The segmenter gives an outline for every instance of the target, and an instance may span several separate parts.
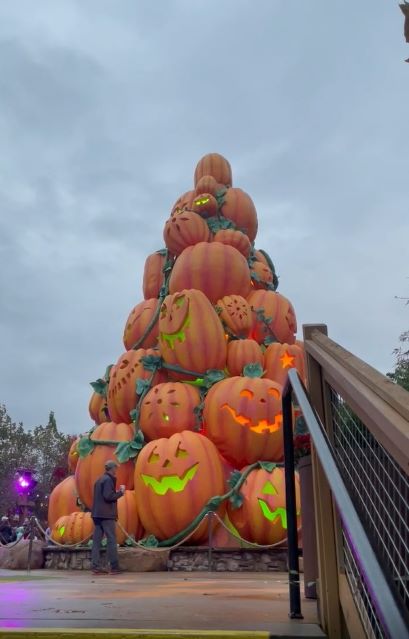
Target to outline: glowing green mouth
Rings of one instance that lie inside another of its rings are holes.
[[[197,463],[189,469],[180,477],[177,475],[167,475],[158,480],[151,476],[147,475],[141,474],[142,479],[146,486],[150,486],[155,493],[159,495],[165,495],[170,490],[173,492],[180,492],[184,490],[188,482],[195,476],[199,464]]]
[[[168,342],[170,349],[174,349],[176,340],[182,343],[186,340],[185,330],[189,325],[191,317],[187,316],[183,323],[181,327],[178,332],[172,333],[161,333],[160,335],[161,341]]]
[[[264,516],[270,521],[274,523],[279,516],[281,519],[281,524],[284,529],[287,529],[287,516],[286,509],[282,507],[279,507],[272,511],[271,510],[266,502],[262,498],[257,498]]]

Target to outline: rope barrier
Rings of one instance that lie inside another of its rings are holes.
[[[252,547],[263,549],[269,549],[274,548],[280,545],[282,545],[285,539],[275,543],[266,545],[248,541],[248,540],[244,539],[230,529],[220,517],[217,512],[212,514],[217,518],[219,522],[232,537],[238,540],[242,543],[248,545]]]
[[[37,527],[44,536],[47,543],[51,543],[57,546],[64,548],[75,548],[79,546],[82,546],[88,542],[92,538],[93,533],[90,534],[83,540],[74,544],[62,544],[53,539],[47,535],[37,518],[34,518],[35,524],[36,522]]]
[[[14,542],[12,543],[7,544],[3,543],[0,539],[0,546],[6,548],[10,549],[16,546],[20,541],[24,539],[24,535],[21,536],[21,537]]]

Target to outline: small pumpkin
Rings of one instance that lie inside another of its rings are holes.
[[[201,242],[193,246],[187,247],[177,259],[169,281],[169,290],[171,294],[184,289],[197,289],[203,292],[213,304],[226,295],[236,294],[247,297],[251,287],[250,274],[247,262],[243,255],[233,247],[217,242]]]
[[[200,394],[196,387],[178,382],[167,382],[155,386],[150,390],[142,401],[139,424],[147,439],[152,440],[164,437],[169,437],[173,434],[185,430],[194,430],[196,426],[196,416],[194,411],[200,404]]]
[[[130,490],[126,490],[123,496],[117,501],[118,515],[118,520],[116,528],[116,537],[118,545],[124,545],[129,535],[136,541],[140,540],[144,535],[144,531],[138,515],[135,492]],[[119,522],[128,535],[122,530],[118,524]]]
[[[222,464],[217,450],[213,443],[203,435],[189,431],[184,431],[167,438],[157,439],[147,444],[140,453],[136,461],[134,482],[138,513],[147,534],[152,534],[162,541],[182,531],[198,515],[209,499],[217,495],[222,495],[224,490],[224,481]],[[207,536],[209,522],[204,522],[188,541],[198,542]],[[224,505],[219,511],[223,515]]]
[[[251,244],[249,238],[245,234],[240,231],[233,229],[221,229],[215,233],[213,240],[225,244],[232,246],[238,250],[247,259],[251,251]]]
[[[209,175],[205,175],[199,179],[195,188],[195,197],[199,196],[203,193],[208,193],[214,196],[220,191],[225,188],[225,187],[217,182],[214,177]]]
[[[166,297],[161,308],[159,320],[159,339],[161,356],[167,364],[176,365],[200,375],[210,369],[224,369],[226,362],[226,343],[224,331],[220,321],[214,309],[207,298],[200,290],[183,289]],[[169,376],[178,379],[187,379],[192,380],[193,376],[169,372]]]
[[[137,342],[143,335],[158,309],[157,309],[159,302],[157,297],[145,300],[136,305],[129,314],[125,327],[123,337],[123,342],[126,350],[131,350]],[[144,339],[138,346],[138,348],[149,348],[157,345],[158,337],[158,323],[156,321],[149,332]]]
[[[202,218],[206,218],[214,216],[217,214],[218,206],[216,198],[212,194],[208,193],[201,193],[193,199],[192,206],[192,210],[199,214]]]
[[[73,512],[79,512],[80,509],[77,503],[78,495],[74,476],[70,475],[57,485],[51,492],[49,497],[48,512],[48,525],[51,529],[58,519],[63,516],[71,514]]]
[[[285,476],[283,468],[275,467],[271,472],[262,468],[251,470],[240,491],[243,497],[243,504],[238,508],[234,509],[230,503],[227,507],[228,517],[242,538],[251,542],[263,545],[279,544],[287,538],[287,518],[285,488]],[[295,476],[297,513],[300,514],[300,489],[298,472]],[[299,517],[298,524],[302,522]]]
[[[273,285],[273,274],[271,270],[267,265],[260,261],[254,261],[251,265],[250,271],[251,273],[251,278],[254,289],[267,289],[268,287]]]
[[[235,224],[236,228],[246,234],[249,238],[250,242],[254,242],[257,233],[258,225],[256,208],[250,196],[240,188],[228,188],[224,195],[220,207],[221,212],[224,217],[230,220]]]
[[[80,440],[80,437],[76,437],[78,438],[73,439],[68,455],[67,462],[68,468],[70,472],[75,472],[75,469],[78,462],[79,457],[78,453],[77,446]]]
[[[290,301],[282,295],[274,291],[258,290],[253,290],[247,298],[252,309],[253,319],[250,336],[261,344],[261,343],[272,338],[282,343],[294,344],[297,330],[297,323],[294,309]],[[261,310],[264,319],[260,314]]]
[[[194,183],[196,187],[200,179],[205,176],[211,176],[219,183],[226,186],[232,186],[232,173],[230,163],[221,155],[217,153],[211,153],[202,157],[197,164],[194,175]]]
[[[264,356],[258,343],[252,339],[241,339],[237,340],[233,340],[227,344],[227,368],[231,376],[239,376],[243,374],[243,370],[245,366],[251,363],[258,363],[263,370],[264,362]]]
[[[206,242],[210,240],[211,234],[207,224],[199,214],[193,211],[187,210],[179,210],[172,213],[170,218],[166,221],[163,234],[164,240],[167,247],[171,253],[177,256],[187,247],[202,242]]]
[[[180,211],[190,210],[192,203],[193,199],[195,196],[195,190],[190,190],[181,195],[176,201],[171,209],[171,213],[175,212]]]
[[[142,360],[144,356],[151,355],[158,356],[158,351],[151,349],[146,349],[140,348],[136,350],[129,350],[122,354],[117,363],[111,368],[107,397],[109,413],[112,420],[118,423],[123,422],[127,423],[131,421],[130,412],[134,409],[139,398],[136,387],[136,383],[138,379],[144,380],[150,378],[152,373],[144,368]],[[166,375],[161,369],[155,373],[152,383],[154,385],[166,380]]]
[[[263,373],[260,367],[254,367],[254,373],[250,366],[245,368],[243,377],[236,376],[222,380],[211,387],[204,401],[204,415],[205,433],[215,444],[222,455],[237,467],[241,467],[259,460],[280,461],[283,457],[282,412],[281,400],[283,388],[270,380],[255,376]]]
[[[90,416],[95,423],[99,424],[109,419],[109,413],[106,398],[99,393],[93,392],[90,399],[89,406],[89,412]]]
[[[163,271],[166,261],[166,250],[161,250],[149,255],[145,262],[143,277],[143,295],[146,300],[159,297],[160,290],[164,281],[164,275]]]
[[[252,315],[250,306],[245,298],[239,295],[229,295],[217,300],[216,309],[223,323],[234,336],[242,338],[247,337],[250,331],[252,324]]]
[[[61,517],[57,520],[52,528],[51,534],[51,538],[58,543],[70,545],[79,544],[80,542],[87,543],[93,534],[94,524],[90,512],[75,512]]]
[[[96,444],[91,452],[87,456],[79,458],[75,473],[75,479],[79,497],[82,503],[88,508],[92,508],[94,486],[95,482],[104,472],[105,463],[111,459],[116,460],[115,451],[117,444],[113,443],[111,444]],[[90,435],[90,440],[94,442],[103,441],[110,441],[114,442],[131,441],[134,437],[134,424],[122,423],[106,422],[99,425]],[[116,479],[118,486],[122,484],[128,489],[133,489],[133,463],[130,459],[129,461],[119,464]]]
[[[289,344],[271,343],[265,351],[264,358],[265,376],[285,387],[288,377],[288,370],[295,367],[299,373],[301,378],[305,383],[305,371],[304,354],[301,348],[295,344]]]

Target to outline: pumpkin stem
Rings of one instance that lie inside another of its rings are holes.
[[[265,372],[260,364],[261,363],[250,363],[243,367],[243,376],[253,378],[262,377],[264,373]]]

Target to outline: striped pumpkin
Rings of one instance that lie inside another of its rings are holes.
[[[190,190],[181,195],[174,204],[171,210],[171,213],[178,211],[189,210],[191,206],[193,199],[195,196],[195,190]]]
[[[262,369],[264,365],[264,356],[258,343],[252,339],[241,339],[229,342],[227,348],[227,368],[231,376],[239,376],[243,374],[243,368],[247,365],[253,363],[259,363]]]
[[[215,444],[221,454],[238,468],[259,460],[280,461],[283,456],[282,413],[281,401],[282,387],[267,379],[256,377],[242,377],[236,376],[220,381],[211,387],[205,399],[204,410],[204,432]]]
[[[86,543],[92,536],[94,528],[94,524],[90,512],[74,512],[66,516],[60,517],[55,523],[52,529],[51,538],[61,544],[73,545],[82,542]]]
[[[117,503],[118,511],[118,520],[116,528],[116,537],[118,545],[123,545],[129,536],[133,537],[137,541],[144,536],[144,531],[138,515],[135,492],[130,490],[126,490],[123,496],[119,498]],[[119,522],[128,535],[124,533],[118,524]]]
[[[233,222],[237,228],[249,237],[250,242],[254,242],[257,233],[258,225],[256,208],[250,196],[241,189],[237,188],[229,188],[224,195],[221,207],[221,211],[222,215]]]
[[[193,521],[211,497],[224,493],[224,480],[222,464],[217,449],[211,441],[202,435],[187,430],[167,438],[157,439],[147,444],[140,453],[136,461],[134,481],[138,512],[146,533],[155,535],[160,540],[168,538],[180,532]],[[208,521],[204,522],[189,540],[189,543],[199,541],[205,538],[208,532]],[[224,504],[219,511],[223,517]]]
[[[166,363],[172,365],[177,365],[185,369],[195,372],[199,375],[210,369],[223,369],[226,364],[226,343],[224,331],[220,321],[214,309],[204,294],[198,290],[184,290],[180,286],[180,292],[174,293],[166,297],[162,305],[159,320],[159,339],[161,356]],[[174,379],[186,379],[193,380],[192,376],[169,372],[169,376]]]
[[[195,190],[195,195],[196,197],[204,193],[208,193],[214,196],[222,189],[224,188],[222,184],[219,184],[215,178],[209,175],[205,175],[199,179],[196,185]]]
[[[200,394],[197,388],[178,382],[169,382],[156,385],[150,390],[142,401],[140,416],[140,427],[147,439],[152,440],[162,437],[169,437],[173,434],[185,430],[193,430],[196,426],[196,418],[194,410],[200,405]]]
[[[251,244],[249,238],[243,232],[232,229],[223,229],[216,232],[213,239],[218,242],[232,246],[238,250],[247,259],[250,253],[251,249]]]
[[[284,386],[286,384],[288,376],[288,370],[293,367],[297,369],[303,381],[305,382],[305,367],[303,350],[297,344],[288,344],[272,343],[266,350],[264,356],[265,377],[266,377]]]
[[[227,510],[229,519],[243,539],[262,545],[278,544],[287,538],[287,519],[285,493],[285,476],[283,468],[275,467],[271,473],[261,468],[252,470],[249,474],[240,491],[243,497],[243,502],[241,506],[235,509],[228,503]],[[298,473],[295,473],[296,499],[297,513],[300,514],[300,487]],[[300,516],[298,522],[299,526],[301,522]]]
[[[194,175],[194,183],[196,187],[200,179],[205,176],[211,176],[219,183],[226,186],[232,186],[232,173],[230,164],[224,157],[217,153],[210,153],[201,158],[196,167]]]
[[[218,206],[216,198],[212,194],[204,192],[195,197],[192,203],[192,210],[204,218],[215,216],[217,214]]]
[[[131,420],[130,413],[136,406],[139,396],[136,391],[136,382],[138,378],[147,379],[151,377],[152,373],[144,368],[142,361],[142,357],[149,355],[158,355],[158,351],[153,349],[145,349],[141,348],[136,350],[128,350],[120,357],[116,365],[113,366],[111,370],[107,396],[108,408],[111,419],[117,423],[122,422],[129,423]],[[162,371],[158,371],[155,375],[153,379],[152,385],[166,380],[166,374]]]
[[[70,472],[75,472],[76,464],[77,466],[79,456],[78,455],[77,445],[80,439],[80,437],[76,437],[72,442],[68,455],[67,462],[68,468]]]
[[[166,221],[163,234],[165,243],[169,251],[176,256],[180,254],[186,247],[197,244],[199,242],[206,242],[210,241],[211,235],[208,225],[199,214],[191,210],[173,212],[170,218]]]
[[[79,497],[82,503],[88,508],[92,507],[94,485],[96,480],[104,473],[105,463],[109,460],[113,460],[117,461],[115,454],[117,443],[110,444],[97,444],[92,451],[85,457],[80,458],[77,465],[75,473],[75,479]],[[134,424],[107,422],[99,425],[92,433],[90,438],[93,442],[99,440],[116,442],[129,441],[134,438]],[[116,478],[117,486],[124,484],[128,490],[133,488],[133,462],[130,460],[124,463],[118,465]]]
[[[166,256],[163,251],[158,251],[148,256],[145,262],[143,277],[143,291],[144,299],[156,298],[159,297],[160,290],[164,280],[163,268],[166,261]]]
[[[51,492],[49,497],[48,512],[48,525],[51,529],[58,519],[63,516],[71,514],[73,512],[79,512],[80,509],[77,503],[78,495],[74,476],[72,475],[66,478],[55,487]]]
[[[226,295],[236,294],[246,297],[249,293],[251,287],[250,274],[247,262],[243,255],[234,248],[219,242],[201,242],[193,246],[187,247],[177,259],[169,281],[169,290],[171,294],[184,289],[197,289],[203,292],[213,304]]]
[[[242,338],[247,337],[250,331],[252,324],[252,314],[250,306],[245,298],[239,295],[228,295],[217,301],[216,308],[220,318],[225,326],[234,336]]]
[[[109,415],[106,398],[99,394],[100,393],[93,392],[90,399],[89,406],[89,412],[90,416],[95,423],[99,424],[109,419]]]
[[[294,309],[290,301],[285,297],[277,292],[262,290],[254,290],[247,298],[253,312],[253,320],[250,336],[261,344],[265,339],[273,337],[278,341],[282,343],[294,344],[297,330],[297,323]],[[267,324],[258,318],[255,311],[262,308],[265,319],[272,319]]]
[[[126,349],[131,350],[139,339],[141,338],[156,312],[159,302],[157,298],[152,298],[143,301],[136,305],[132,310],[129,315],[124,329],[123,342]],[[157,345],[158,335],[158,325],[157,320],[148,334],[139,345],[140,348],[149,348]]]

